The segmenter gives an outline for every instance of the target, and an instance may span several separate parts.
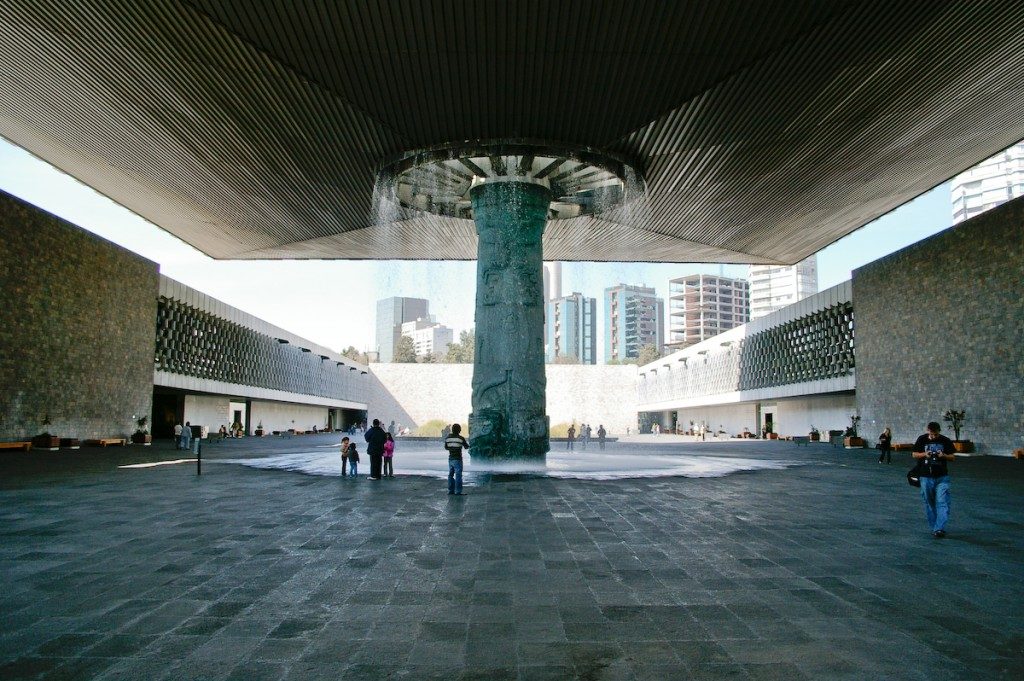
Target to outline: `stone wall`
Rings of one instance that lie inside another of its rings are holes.
[[[953,431],[941,418],[949,408],[967,410],[967,419],[961,438],[974,440],[980,452],[1007,455],[1024,442],[1024,213],[1024,199],[1018,199],[854,271],[853,296],[856,313],[856,390],[863,431],[871,435],[889,425],[897,442],[912,441],[932,419],[943,424],[943,431],[952,438]]]
[[[468,364],[416,364],[383,363],[369,365],[371,380],[368,401],[368,419],[381,418],[386,424],[391,420],[414,428],[427,421],[435,419],[466,424],[471,408],[471,385],[473,366]],[[573,422],[579,423],[604,424],[610,434],[625,434],[627,426],[635,430],[637,410],[636,367],[631,365],[546,365],[547,385],[547,414],[552,425]]]
[[[85,438],[124,436],[133,432],[136,418],[151,413],[154,360],[154,335],[158,281],[158,265],[0,191],[0,421],[0,440],[25,439],[46,430],[57,436]],[[44,427],[42,420],[48,415],[52,424]]]

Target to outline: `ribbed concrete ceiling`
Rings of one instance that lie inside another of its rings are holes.
[[[5,0],[0,9],[0,133],[216,258],[475,258],[475,233],[470,221],[427,215],[380,228],[371,221],[375,171],[388,159],[404,151],[470,140],[533,139],[609,152],[633,160],[649,182],[649,202],[594,217],[551,221],[544,242],[548,260],[795,262],[1024,136],[1024,3],[1012,0],[936,1],[705,0],[686,2],[416,2],[393,0],[350,2],[215,0]]]

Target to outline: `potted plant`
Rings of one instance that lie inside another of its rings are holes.
[[[262,423],[262,421],[260,420],[254,433],[256,437],[263,437],[264,435],[264,429]]]
[[[147,446],[151,445],[152,437],[147,428],[148,418],[149,417],[143,416],[136,420],[137,428],[131,438],[133,444],[141,444]]]
[[[60,438],[49,433],[46,427],[52,424],[47,413],[44,417],[41,424],[44,428],[44,431],[32,438],[32,447],[35,449],[40,449],[54,451],[58,451],[60,444]]]
[[[844,437],[844,446],[847,448],[864,448],[864,440],[858,436],[858,426],[861,419],[861,416],[854,414],[850,416],[851,424],[846,430]]]
[[[948,409],[943,416],[943,420],[949,423],[953,429],[955,437],[953,441],[955,449],[959,453],[969,453],[974,451],[973,441],[968,440],[961,440],[960,437],[961,430],[966,419],[966,412],[962,410]]]
[[[820,441],[820,431],[813,425],[811,425],[809,436],[809,440],[815,442]]]
[[[765,424],[764,429],[764,435],[766,439],[774,440],[778,440],[778,435],[774,430],[774,424]]]

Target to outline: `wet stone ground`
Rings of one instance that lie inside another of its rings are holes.
[[[659,478],[588,481],[498,475],[483,478],[462,497],[449,497],[441,480],[400,476],[375,483],[218,463],[217,459],[277,455],[337,439],[319,436],[289,440],[237,441],[208,448],[201,478],[190,464],[120,470],[119,464],[177,457],[173,447],[4,455],[0,462],[0,678],[205,679],[882,679],[1024,678],[1024,519],[1021,514],[1024,464],[984,456],[953,463],[953,519],[947,539],[935,541],[927,530],[919,498],[903,479],[908,456],[878,466],[872,452],[764,442],[671,445],[680,454],[748,457],[801,462],[797,468],[734,473],[720,478]],[[619,443],[609,448],[627,458],[655,450],[652,444]]]

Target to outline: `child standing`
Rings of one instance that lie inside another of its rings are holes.
[[[349,442],[348,449],[349,475],[354,478],[357,476],[357,471],[359,459],[358,451],[354,442]]]
[[[347,437],[343,437],[341,441],[341,476],[346,477],[347,473],[346,469],[348,456],[348,452],[350,439]]]
[[[394,439],[391,433],[387,433],[384,445],[383,462],[383,476],[393,477],[393,456],[395,445]]]

